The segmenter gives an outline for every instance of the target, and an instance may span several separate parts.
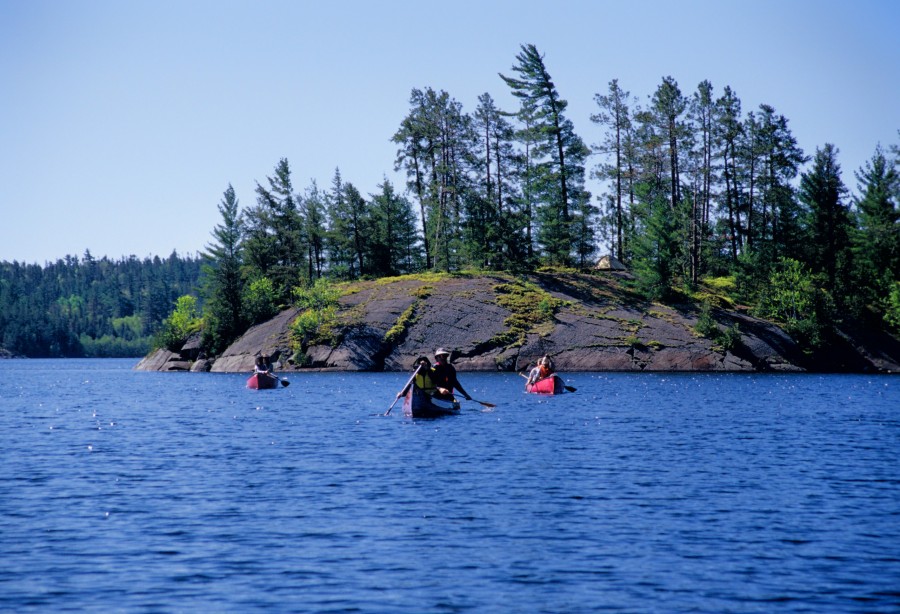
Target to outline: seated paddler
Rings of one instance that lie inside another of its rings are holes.
[[[526,385],[532,385],[539,381],[545,379],[554,375],[554,365],[551,359],[546,355],[539,359],[536,366],[530,372]]]
[[[423,356],[417,358],[413,366],[416,374],[406,387],[397,394],[398,398],[407,394],[410,386],[414,385],[420,390],[429,396],[434,396],[438,391],[434,381],[433,373],[431,363],[427,357]]]
[[[415,364],[418,369],[414,381],[414,385],[429,396],[434,396],[437,392],[437,388],[434,382],[433,372],[430,361],[427,357],[423,356],[418,358]]]
[[[432,368],[431,372],[431,376],[435,383],[437,391],[435,395],[440,398],[452,399],[454,389],[458,391],[468,400],[472,400],[471,396],[467,393],[458,380],[456,370],[450,363],[450,352],[440,347],[435,353],[435,363]]]

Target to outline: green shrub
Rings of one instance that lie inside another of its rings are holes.
[[[266,277],[262,277],[251,282],[244,292],[242,298],[242,302],[245,314],[251,324],[257,324],[268,320],[278,313],[277,293],[271,280]]]
[[[342,295],[341,290],[324,278],[320,278],[310,287],[298,287],[293,290],[295,305],[302,310],[291,325],[291,333],[292,345],[297,353],[303,354],[310,345],[325,344],[335,345],[339,342],[338,323],[337,319],[339,300]]]
[[[834,314],[833,300],[826,290],[821,287],[823,281],[820,277],[813,275],[801,262],[791,259],[782,259],[771,276],[754,311],[755,315],[775,320],[783,324],[786,331],[802,344],[812,348],[818,348],[824,342],[826,329]]]
[[[643,346],[643,344],[638,337],[634,335],[630,335],[624,339],[624,343],[628,346],[634,348],[638,348]]]
[[[887,300],[884,318],[887,324],[895,331],[900,331],[900,282],[895,282],[892,287]]]
[[[694,326],[694,330],[703,337],[711,340],[723,349],[729,351],[733,349],[740,343],[741,335],[739,328],[736,324],[724,329],[718,324],[712,316],[712,308],[709,303],[703,302],[701,306],[697,322]]]
[[[295,305],[299,308],[304,309],[322,310],[332,307],[336,307],[342,294],[341,290],[336,286],[324,278],[319,278],[312,286],[306,287],[295,287],[292,292]]]
[[[711,305],[705,302],[701,304],[700,313],[696,323],[694,329],[700,336],[711,339],[715,339],[721,331],[717,323],[712,316],[711,311]]]
[[[200,330],[202,323],[197,306],[197,298],[190,295],[183,295],[176,300],[176,307],[163,323],[154,340],[154,347],[167,349],[174,352],[180,350],[190,335]]]

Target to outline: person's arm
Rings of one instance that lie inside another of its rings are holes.
[[[457,390],[462,393],[464,397],[468,400],[472,399],[471,397],[465,390],[459,382],[455,372],[453,374],[454,384],[453,388]]]

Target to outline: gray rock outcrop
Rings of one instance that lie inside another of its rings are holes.
[[[438,346],[453,350],[453,362],[460,371],[522,370],[534,364],[540,356],[550,355],[562,371],[774,371],[781,372],[837,370],[900,372],[900,342],[850,335],[834,355],[807,356],[792,338],[774,324],[737,311],[714,308],[709,312],[722,331],[728,329],[740,331],[727,348],[695,332],[700,314],[696,304],[664,305],[648,302],[630,292],[621,283],[625,273],[602,274],[530,275],[519,279],[508,275],[457,276],[434,279],[427,276],[354,283],[341,299],[331,340],[296,349],[292,344],[289,328],[300,312],[295,308],[284,310],[273,319],[253,327],[210,364],[195,355],[193,345],[181,353],[158,352],[145,358],[136,368],[146,370],[205,370],[232,372],[251,371],[257,354],[269,355],[281,371],[306,369],[356,371],[408,370],[419,355],[431,356]],[[551,316],[522,324],[523,313],[516,313],[500,299],[500,287],[523,283],[555,301]]]

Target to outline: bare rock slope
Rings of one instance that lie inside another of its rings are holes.
[[[212,371],[250,371],[257,354],[271,355],[280,370],[320,369],[327,370],[408,370],[419,355],[431,356],[437,346],[452,350],[456,368],[471,371],[522,370],[544,354],[552,356],[559,371],[800,371],[811,370],[900,371],[900,344],[878,343],[878,350],[848,337],[845,344],[823,360],[807,356],[789,336],[773,324],[739,312],[713,308],[711,313],[721,330],[739,331],[724,348],[721,335],[712,340],[695,332],[700,312],[695,304],[668,306],[647,302],[623,289],[618,274],[594,275],[574,274],[515,277],[504,275],[429,277],[406,277],[351,284],[343,295],[329,336],[298,347],[291,343],[290,326],[300,312],[288,308],[270,321],[253,327],[211,364]],[[162,370],[196,368],[196,362],[177,354],[173,356],[148,356],[138,368]]]

